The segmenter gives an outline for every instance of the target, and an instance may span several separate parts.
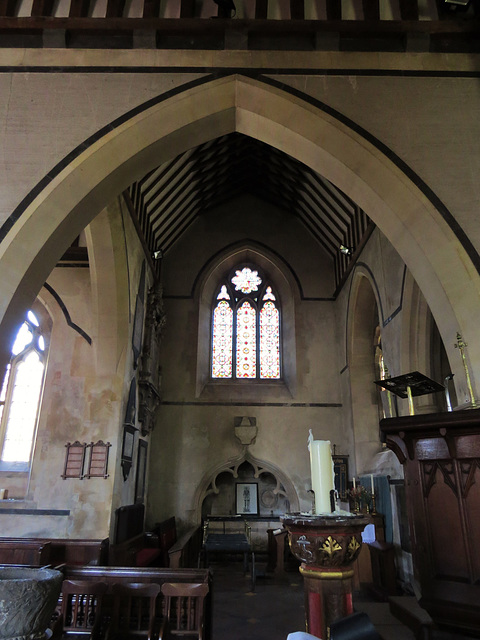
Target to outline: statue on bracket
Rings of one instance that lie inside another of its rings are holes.
[[[166,320],[163,304],[163,294],[161,285],[157,283],[152,286],[148,293],[143,348],[140,363],[139,379],[138,383],[139,393],[138,419],[141,424],[141,432],[144,437],[153,430],[156,410],[160,404],[161,370],[159,363],[161,339]]]

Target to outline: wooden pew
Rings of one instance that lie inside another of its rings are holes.
[[[141,567],[156,566],[161,564],[161,551],[158,545],[151,546],[155,544],[147,534],[143,533],[117,544],[110,545],[109,552],[109,565],[116,567]]]
[[[105,582],[108,586],[106,597],[107,607],[113,584],[138,583],[155,583],[161,586],[166,583],[207,584],[210,589],[206,598],[206,611],[204,632],[203,636],[205,640],[211,640],[212,620],[212,608],[213,592],[212,575],[209,569],[179,569],[148,567],[137,568],[129,567],[72,566],[66,565],[62,569],[65,579],[100,582]],[[159,619],[163,616],[163,599],[159,595],[157,606],[157,615]]]
[[[171,546],[169,547],[168,552],[169,559],[168,566],[171,568],[183,568],[196,567],[198,564],[198,559],[202,546],[203,528],[199,525],[189,530]]]
[[[201,583],[206,582],[210,584],[212,577],[211,573],[208,569],[198,568],[183,568],[177,569],[153,567],[131,567],[125,566],[121,567],[103,566],[77,566],[67,565],[61,569],[66,580],[99,580],[110,584],[122,582],[154,582],[161,585],[165,582],[190,582]]]
[[[171,548],[177,541],[176,521],[174,516],[159,523],[154,527],[153,532],[158,538],[160,551],[161,551],[161,566],[166,567],[171,566],[169,563],[169,551]]]
[[[115,529],[114,544],[110,544],[108,565],[114,566],[139,567],[162,565],[158,538],[148,532],[144,532],[144,514],[145,508],[143,504],[136,504],[123,506],[115,510]]]
[[[104,566],[108,561],[109,538],[101,539],[50,539],[52,550],[50,563],[54,565],[62,564],[75,565],[97,565]]]
[[[64,539],[42,538],[6,538],[0,538],[0,563],[16,564],[41,565],[50,564],[56,566],[62,564],[87,565],[92,564],[105,565],[108,560],[108,538],[102,540],[92,539]]]
[[[15,565],[44,566],[50,564],[51,550],[51,543],[42,540],[22,539],[6,539],[0,539],[0,564]]]

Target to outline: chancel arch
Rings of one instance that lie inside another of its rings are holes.
[[[453,352],[455,335],[459,330],[466,340],[477,332],[477,319],[480,314],[480,276],[460,238],[454,232],[430,198],[399,165],[389,158],[379,146],[368,140],[361,131],[320,104],[308,101],[281,88],[238,75],[203,81],[146,106],[113,126],[53,176],[46,186],[21,209],[9,223],[0,248],[0,260],[4,276],[0,285],[0,307],[1,329],[0,360],[3,367],[18,318],[30,305],[62,252],[79,232],[110,202],[130,184],[151,169],[202,142],[236,131],[255,138],[280,149],[313,169],[346,193],[369,215],[395,247],[418,283],[436,320],[448,352]],[[474,387],[480,370],[480,343],[472,343],[469,354]],[[459,393],[465,394],[465,377],[459,362],[454,372]]]

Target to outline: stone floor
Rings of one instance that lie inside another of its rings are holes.
[[[257,578],[255,591],[252,591],[249,575],[244,577],[240,563],[212,565],[214,590],[213,640],[286,640],[289,633],[305,630],[303,580],[300,574],[296,572],[286,573],[284,579],[275,579],[271,576]],[[414,634],[404,626],[390,613],[388,604],[373,601],[367,593],[354,595],[355,610],[367,613],[378,632],[384,640],[415,640]]]

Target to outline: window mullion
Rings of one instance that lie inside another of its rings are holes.
[[[233,310],[233,317],[232,321],[233,325],[232,329],[232,379],[238,379],[237,374],[237,351],[238,347],[237,338],[237,321],[238,303]]]

